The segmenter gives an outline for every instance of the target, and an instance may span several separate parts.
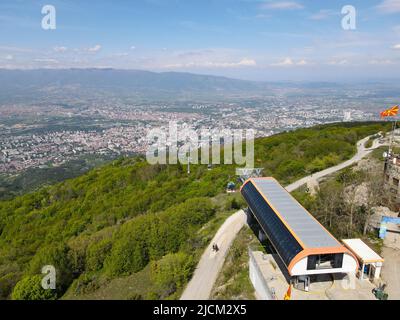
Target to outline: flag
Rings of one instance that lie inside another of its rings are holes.
[[[399,106],[395,105],[397,106],[393,106],[391,109],[387,110],[388,112],[388,116],[396,116],[398,114],[399,110]]]
[[[289,287],[284,297],[284,300],[291,300],[291,285],[289,285]]]
[[[399,106],[397,105],[391,108],[384,111],[380,114],[382,118],[396,116],[398,114],[399,110]]]

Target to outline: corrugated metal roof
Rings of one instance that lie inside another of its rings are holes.
[[[250,179],[259,191],[263,193],[263,195],[284,221],[289,226],[292,231],[303,243],[306,247],[311,248],[338,247],[342,245],[320,224],[312,217],[310,213],[297,202],[275,179],[257,178]]]
[[[347,240],[343,240],[343,242],[347,248],[349,248],[361,261],[365,263],[384,262],[384,259],[381,257],[366,244],[360,239],[345,239]]]

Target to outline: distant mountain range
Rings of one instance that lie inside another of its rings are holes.
[[[22,102],[35,100],[61,98],[66,95],[82,98],[91,98],[109,96],[127,97],[146,100],[181,100],[201,99],[205,101],[216,98],[237,97],[244,98],[249,97],[271,96],[276,94],[301,95],[312,95],[341,94],[346,91],[359,91],[360,95],[385,96],[396,96],[399,88],[398,82],[351,84],[324,82],[262,82],[241,80],[218,76],[175,72],[164,72],[160,73],[138,70],[94,69],[52,69],[16,70],[0,69],[0,102]]]
[[[51,91],[57,88],[62,88],[67,90],[74,89],[117,92],[143,96],[161,95],[166,94],[173,95],[192,94],[226,94],[250,92],[260,92],[266,87],[265,83],[256,82],[232,79],[217,76],[201,75],[186,73],[168,72],[160,73],[136,70],[92,69],[66,69],[10,70],[0,69],[0,93],[25,93],[35,91]]]

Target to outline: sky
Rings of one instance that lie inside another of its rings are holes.
[[[143,0],[45,0],[0,0],[0,68],[17,69],[48,68],[102,68],[139,69],[160,72],[171,71],[218,75],[251,80],[325,81],[399,79],[400,63],[400,0],[319,0]],[[56,13],[56,29],[46,30],[42,28],[42,20],[47,15],[41,13],[44,5],[53,5]],[[341,13],[345,4],[355,7],[355,29],[345,30],[341,24],[346,15]]]

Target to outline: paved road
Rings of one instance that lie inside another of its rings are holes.
[[[338,165],[319,172],[301,179],[286,187],[287,191],[291,192],[306,184],[310,182],[317,181],[323,177],[334,173],[352,165],[358,162],[369,154],[374,150],[382,145],[378,143],[378,139],[373,141],[373,146],[368,149],[364,147],[365,143],[369,140],[369,137],[360,140],[357,144],[357,154],[352,158]]]
[[[241,210],[228,218],[220,228],[208,247],[203,254],[192,278],[182,295],[180,300],[206,300],[210,297],[212,289],[225,260],[225,258],[233,241],[246,222],[246,214]],[[381,145],[375,140],[371,149],[365,149],[364,144],[370,138],[368,137],[359,141],[357,145],[358,152],[353,158],[343,163],[299,180],[285,188],[290,192],[311,181],[324,177],[349,166],[359,161],[375,149]],[[221,250],[217,253],[213,253],[212,246],[216,242]]]
[[[228,218],[220,228],[208,247],[203,254],[198,265],[193,277],[181,297],[181,300],[205,300],[209,299],[213,286],[222,267],[226,256],[231,245],[237,234],[242,228],[246,221],[246,216],[243,210],[241,210]],[[220,249],[218,253],[213,252],[212,246],[215,242]]]
[[[382,277],[387,284],[386,291],[389,296],[389,300],[400,300],[400,258],[399,251],[392,248],[383,247],[382,255],[385,260],[383,264],[382,271]]]

